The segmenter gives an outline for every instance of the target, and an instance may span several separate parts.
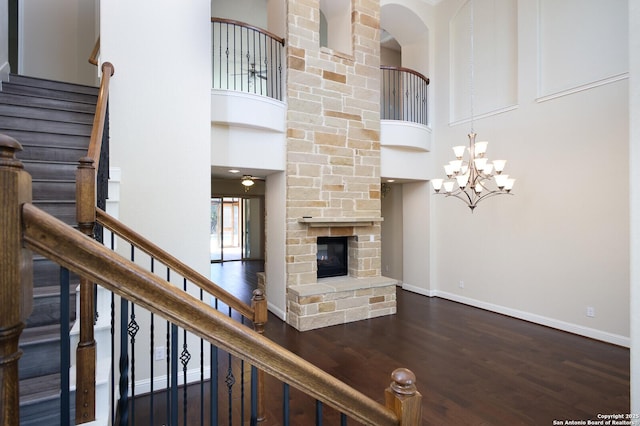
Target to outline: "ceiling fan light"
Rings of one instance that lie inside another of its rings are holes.
[[[251,176],[246,175],[242,177],[241,183],[246,187],[248,187],[253,186],[255,182],[254,181]]]

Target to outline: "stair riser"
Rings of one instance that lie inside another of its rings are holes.
[[[66,111],[81,112],[94,115],[96,106],[82,102],[77,102],[54,99],[40,98],[16,94],[11,94],[0,92],[0,104],[36,107]]]
[[[52,398],[28,405],[21,405],[20,410],[20,426],[60,425],[60,397],[58,396]],[[70,418],[74,425],[75,423],[75,391],[70,393]]]
[[[52,374],[56,373],[60,371],[60,342],[59,338],[56,340],[39,342],[27,345],[21,347],[23,354],[19,362],[19,376],[20,380],[35,377]]]
[[[75,200],[75,182],[34,181],[33,186],[33,191],[32,195],[34,200]]]
[[[8,105],[0,103],[0,116],[26,118],[53,121],[59,121],[71,123],[76,123],[88,125],[92,125],[93,121],[93,114],[65,111],[35,107]]]
[[[66,224],[74,227],[77,223],[76,216],[76,209],[75,202],[65,203],[66,204],[59,203],[55,203],[34,201],[34,205],[62,221]]]
[[[27,130],[8,129],[4,129],[0,127],[0,131],[16,139],[23,146],[23,150],[17,154],[18,158],[25,151],[32,147],[43,147],[53,149],[59,148],[76,149],[82,149],[86,154],[89,143],[89,136],[85,135],[74,135],[52,134]],[[48,158],[49,157],[43,157],[39,159]]]
[[[58,162],[65,162],[78,164],[80,159],[87,155],[87,148],[54,148],[40,147],[26,146],[23,144],[23,150],[18,153],[16,157],[23,161],[28,160],[38,160],[44,158],[46,158],[51,161]]]
[[[52,324],[60,322],[60,295],[52,295],[50,296],[36,297],[33,302],[33,312],[28,318],[26,322],[27,327],[33,327]],[[70,297],[70,314],[69,321],[75,320],[75,311],[76,307],[75,300],[75,293],[74,291]]]
[[[33,262],[34,282],[34,288],[43,287],[52,287],[60,285],[60,266],[54,262],[42,257],[36,257]],[[79,279],[77,275],[73,273],[70,273],[70,288],[73,289],[77,286]]]
[[[25,76],[14,74],[9,75],[9,83],[16,85],[45,88],[69,92],[82,93],[97,96],[99,90],[97,87],[65,82]]]
[[[44,180],[48,179],[55,180],[75,180],[76,176],[76,172],[78,164],[70,163],[44,163],[40,162],[36,163],[25,161],[23,164],[26,171],[30,173],[33,180]]]
[[[8,117],[0,115],[0,131],[4,132],[4,130],[15,130],[57,134],[62,135],[73,135],[89,137],[91,134],[91,125],[42,120],[32,119],[17,117]]]
[[[83,102],[95,105],[97,96],[93,95],[76,93],[50,89],[18,85],[4,82],[3,84],[2,91],[6,93],[28,95],[54,99],[64,100],[78,102]]]

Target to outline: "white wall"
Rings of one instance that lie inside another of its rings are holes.
[[[8,21],[8,0],[0,0],[0,28],[4,29],[0,33],[0,82],[6,79],[10,71],[9,66],[9,62]]]
[[[431,256],[430,241],[431,237],[430,204],[434,201],[430,198],[431,186],[427,181],[402,184],[403,216],[403,288],[412,291],[422,294],[431,295],[430,262]]]
[[[631,254],[630,258],[631,274],[631,288],[630,307],[637,307],[640,303],[640,196],[638,185],[640,178],[640,121],[636,118],[631,120],[630,127],[630,211],[631,233],[630,240]],[[629,1],[629,48],[630,84],[629,117],[640,117],[640,3],[635,1]],[[640,411],[640,313],[637,309],[631,308],[631,406],[630,412],[635,413]]]
[[[227,1],[211,0],[211,17],[231,19],[247,23],[263,29],[267,29],[267,0],[239,0]]]
[[[286,220],[285,216],[286,196],[286,180],[284,172],[278,172],[268,176],[266,182],[266,189],[265,210],[266,214],[265,223],[266,228],[265,232],[266,244],[265,257],[266,293],[269,310],[281,319],[286,321],[286,298],[285,231]]]
[[[53,2],[45,0],[19,0],[19,69],[12,71],[35,77],[92,85],[97,83],[95,67],[87,62],[95,43],[98,35],[97,10],[97,0],[61,0]]]
[[[403,199],[402,195],[403,191],[403,185],[394,183],[389,185],[390,190],[385,196],[381,198],[381,214],[384,220],[381,226],[381,272],[383,276],[395,279],[402,283],[403,277]]]
[[[111,83],[110,114],[111,166],[121,170],[119,219],[204,275],[210,276],[209,245],[210,211],[210,76],[211,71],[210,2],[202,0],[185,3],[179,0],[143,1],[134,2],[101,2],[101,60],[113,62],[116,70]],[[139,359],[148,360],[147,318],[138,312],[141,329],[139,337]],[[136,379],[144,379],[148,362],[138,364]],[[157,333],[164,337],[164,327],[156,322]],[[197,365],[195,357],[190,363]]]
[[[629,344],[629,279],[628,80],[624,79],[600,85],[596,82],[559,97],[538,99],[537,83],[545,72],[538,67],[546,52],[539,50],[537,2],[519,2],[517,13],[517,66],[518,96],[516,109],[475,120],[475,129],[481,139],[490,141],[488,158],[507,158],[507,172],[517,179],[513,195],[486,200],[472,213],[458,200],[432,195],[433,285],[439,295],[620,344]],[[469,123],[451,124],[449,95],[442,90],[450,90],[450,33],[448,23],[462,5],[462,0],[441,2],[436,8],[437,34],[435,68],[432,82],[437,82],[434,149],[436,165],[452,160],[451,146],[467,143]],[[601,67],[598,51],[586,51],[591,68]],[[574,8],[566,19],[579,20],[582,8]],[[595,318],[586,317],[587,305],[595,308]],[[618,25],[626,26],[626,17],[616,16]],[[601,37],[616,37],[595,29]],[[481,59],[484,52],[476,50],[475,57]],[[476,31],[485,31],[476,24]]]

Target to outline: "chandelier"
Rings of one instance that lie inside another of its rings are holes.
[[[474,0],[470,1],[470,96],[470,112],[471,130],[468,135],[469,141],[469,146],[460,145],[452,147],[456,158],[443,166],[448,179],[432,179],[431,181],[436,194],[457,198],[464,202],[473,212],[480,201],[497,195],[510,194],[516,180],[503,172],[507,160],[494,160],[490,162],[485,156],[489,142],[483,141],[476,142],[476,134],[473,127],[474,117]]]
[[[469,146],[454,146],[453,150],[456,158],[444,166],[447,179],[432,179],[431,181],[436,194],[455,197],[465,202],[472,212],[480,201],[493,196],[511,193],[515,180],[503,172],[507,160],[494,160],[490,163],[485,154],[489,143],[485,141],[475,142],[476,134],[472,131],[469,135]]]

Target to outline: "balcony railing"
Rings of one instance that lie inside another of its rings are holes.
[[[282,76],[284,39],[259,28],[237,21],[219,18],[211,18],[212,26],[212,43],[213,47],[212,58],[212,88],[245,92],[269,97],[279,100],[283,99],[283,85]]]
[[[417,72],[406,68],[399,67],[381,66],[381,119],[388,120],[398,120],[412,122],[425,125],[428,125],[428,112],[427,103],[429,79]]]

